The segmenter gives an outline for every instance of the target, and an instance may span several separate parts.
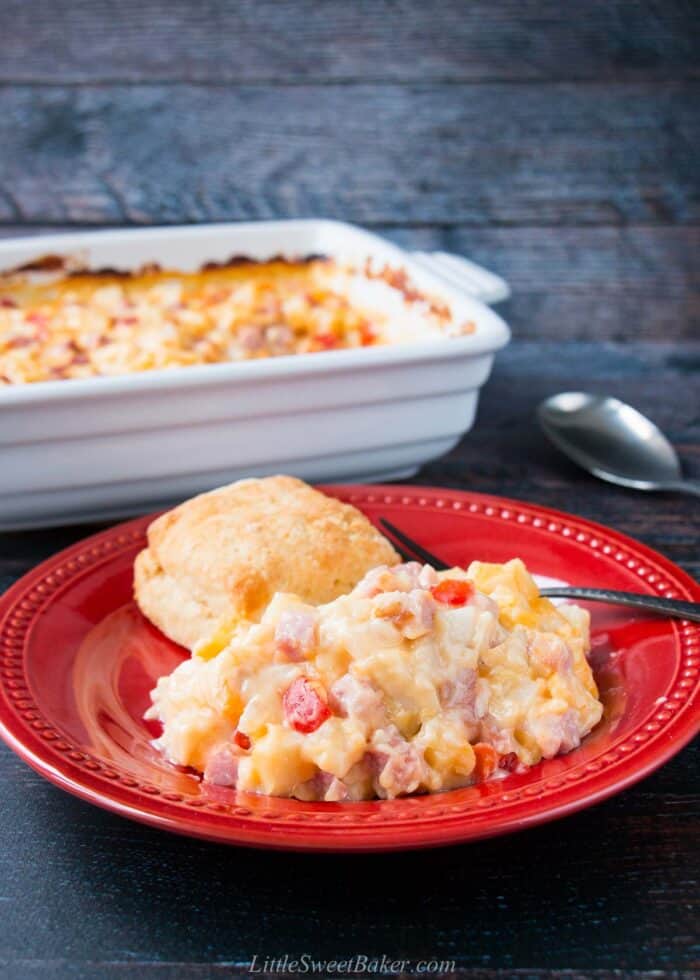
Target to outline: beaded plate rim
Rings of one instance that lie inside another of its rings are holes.
[[[263,797],[230,803],[164,792],[89,752],[62,733],[36,704],[24,671],[24,659],[33,622],[78,579],[109,560],[145,543],[145,531],[154,515],[147,515],[93,535],[50,558],[25,575],[0,598],[0,735],[25,761],[51,781],[86,800],[138,820],[183,833],[233,843],[295,849],[364,850],[426,846],[488,836],[548,820],[599,801],[642,778],[677,752],[700,728],[700,625],[682,621],[671,624],[680,662],[664,699],[632,732],[612,743],[601,756],[563,772],[495,793],[492,788],[478,800],[455,802],[457,791],[396,801],[361,804],[308,804],[280,813]],[[680,568],[645,545],[604,526],[570,514],[511,499],[449,489],[393,485],[354,486],[328,485],[321,489],[360,507],[381,504],[464,514],[531,527],[539,534],[560,535],[632,571],[659,596],[700,599],[700,587]],[[506,817],[495,827],[489,825],[488,818],[495,807]],[[303,831],[313,831],[313,838],[304,838]]]

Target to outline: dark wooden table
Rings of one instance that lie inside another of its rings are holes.
[[[664,427],[681,452],[690,475],[700,476],[698,112],[700,84],[697,6],[680,0],[587,0],[571,6],[550,0],[299,2],[186,3],[175,0],[0,0],[0,234],[28,234],[44,228],[320,215],[360,222],[412,247],[461,251],[506,276],[514,298],[502,308],[515,333],[483,395],[476,428],[451,455],[425,468],[418,480],[538,501],[611,524],[660,550],[698,577],[698,508],[690,499],[637,495],[597,483],[567,464],[546,445],[533,423],[533,409],[541,397],[566,387],[612,392],[634,403]],[[50,787],[3,747],[0,756],[0,974],[13,978],[88,977],[223,977],[249,973],[252,959],[304,953],[322,959],[362,954],[411,959],[454,959],[460,976],[544,976],[567,968],[571,976],[696,974],[700,967],[698,891],[698,748],[695,744],[637,787],[585,813],[510,838],[424,853],[346,858],[257,853],[171,837],[95,809]],[[78,527],[0,536],[0,590],[48,555],[95,529]]]

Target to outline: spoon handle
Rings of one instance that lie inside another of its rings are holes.
[[[661,489],[666,490],[683,493],[686,493],[700,497],[700,481],[683,479],[681,480],[665,483],[661,485]]]
[[[598,601],[641,608],[664,615],[696,622],[700,622],[700,603],[604,589],[562,586],[540,589],[540,595],[548,597],[557,597]]]

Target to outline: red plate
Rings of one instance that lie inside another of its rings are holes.
[[[474,840],[544,822],[591,805],[637,781],[675,754],[700,728],[700,626],[597,605],[593,610],[593,664],[605,708],[604,719],[578,750],[505,780],[442,794],[371,803],[303,803],[204,787],[194,775],[169,767],[149,745],[153,733],[142,719],[151,687],[186,655],[142,618],[131,599],[133,558],[144,543],[149,518],[137,519],[87,539],[40,565],[12,587],[0,601],[0,734],[21,757],[53,783],[107,809],[164,829],[227,843],[307,850],[390,850]],[[700,587],[666,558],[616,532],[569,515],[513,501],[457,491],[393,486],[328,488],[329,493],[354,503],[372,518],[387,517],[449,563],[465,564],[474,558],[497,562],[519,555],[533,572],[570,582],[700,600]]]

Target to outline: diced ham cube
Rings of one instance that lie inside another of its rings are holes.
[[[453,680],[446,681],[440,686],[439,695],[443,707],[450,709],[458,709],[465,723],[474,724],[483,716],[488,700],[488,693],[484,699],[483,688],[479,686],[476,671],[471,668],[461,668]]]
[[[346,786],[344,782],[334,777],[328,787],[325,794],[324,799],[327,802],[338,802],[348,799],[349,794]]]
[[[304,610],[285,610],[281,614],[276,626],[274,638],[277,650],[289,660],[294,661],[300,661],[307,657],[314,650],[316,643],[316,614]]]
[[[35,342],[34,337],[24,336],[16,336],[11,338],[7,341],[6,346],[9,349],[17,349],[32,345]]]
[[[407,562],[391,567],[379,566],[369,571],[353,591],[358,595],[371,598],[383,592],[410,592],[416,589],[429,590],[439,581],[436,571],[429,565],[422,565],[417,562]]]
[[[435,604],[429,592],[421,589],[416,589],[410,592],[395,592],[383,593],[375,598],[373,610],[376,617],[392,620],[404,636],[408,639],[415,639],[427,634],[432,629],[435,610]]]
[[[514,751],[517,745],[511,732],[507,729],[503,729],[494,718],[490,714],[486,714],[481,720],[480,729],[480,740],[493,746],[500,755],[506,755]]]
[[[413,745],[405,740],[393,725],[385,729],[377,731],[372,740],[372,760],[375,771],[374,788],[378,796],[390,798],[415,792],[423,780],[425,768],[421,755]]]
[[[332,774],[319,770],[312,778],[308,780],[299,787],[302,791],[301,795],[304,799],[317,800],[323,800],[328,789],[334,778]]]
[[[409,639],[414,639],[430,632],[433,626],[435,611],[435,604],[429,592],[422,589],[417,589],[407,594],[406,607],[407,617],[401,625],[403,634]]]
[[[395,581],[392,591],[411,591],[415,589],[421,589],[428,590],[438,583],[439,579],[435,570],[430,565],[423,565],[415,561],[409,561],[391,567],[390,571]]]
[[[313,785],[316,794],[315,798],[321,800],[328,802],[345,800],[348,796],[348,792],[344,782],[331,774],[323,771],[319,771],[314,778],[310,781]]]
[[[295,730],[303,734],[308,734],[316,730],[330,717],[331,713],[325,700],[319,692],[320,685],[315,685],[307,678],[302,676],[295,679],[283,695],[283,705],[286,722]]]
[[[439,583],[439,578],[436,571],[432,566],[425,564],[421,568],[418,578],[417,584],[419,588],[424,589],[429,591]]]
[[[349,673],[344,675],[331,686],[329,693],[329,704],[334,713],[342,717],[352,717],[372,728],[380,727],[384,720],[384,710],[381,694],[369,683],[358,679]]]
[[[49,316],[38,311],[32,311],[26,314],[26,321],[40,327],[48,327],[49,323]]]
[[[214,785],[232,787],[236,785],[239,760],[231,746],[227,744],[216,750],[208,760],[204,773],[204,780]]]
[[[310,779],[298,786],[295,791],[300,799],[308,801],[321,800],[327,802],[336,802],[348,799],[348,790],[344,782],[331,774],[320,770]]]
[[[206,305],[209,306],[215,305],[225,301],[231,294],[230,289],[220,288],[215,289],[208,289],[206,296]]]
[[[282,310],[280,299],[270,290],[268,290],[257,297],[256,310],[259,316],[267,318],[269,323],[280,317]]]
[[[260,326],[251,324],[242,327],[238,330],[237,337],[238,342],[243,349],[248,352],[256,352],[260,350],[264,347],[265,341],[264,331]]]
[[[353,594],[365,598],[372,598],[383,592],[392,590],[394,586],[395,580],[388,566],[383,565],[372,569],[368,572],[353,590]]]
[[[265,339],[266,345],[271,353],[279,355],[289,353],[293,350],[295,338],[294,332],[288,326],[281,324],[276,324],[266,328],[265,333]]]
[[[546,674],[553,672],[565,672],[571,670],[573,666],[573,660],[571,652],[565,642],[559,637],[554,634],[537,632],[529,635],[527,648],[530,662]]]

